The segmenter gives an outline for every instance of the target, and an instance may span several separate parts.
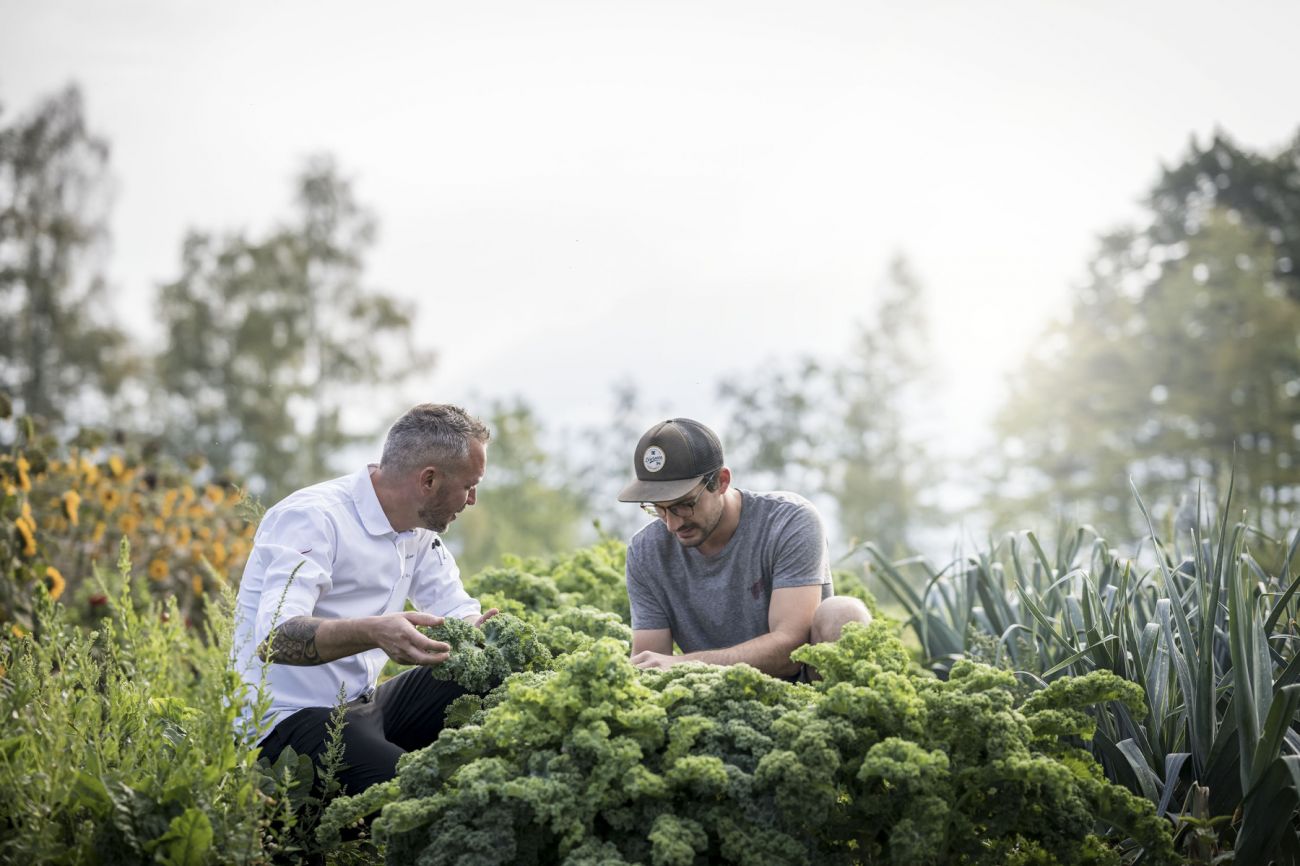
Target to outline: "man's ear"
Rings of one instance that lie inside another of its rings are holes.
[[[437,467],[430,465],[421,469],[418,477],[420,488],[422,492],[432,492],[436,487],[440,480],[440,476]]]
[[[724,493],[728,490],[731,479],[730,469],[724,466],[719,470],[716,483],[718,493]]]

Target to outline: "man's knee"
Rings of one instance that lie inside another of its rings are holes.
[[[822,601],[815,612],[811,630],[811,643],[833,642],[839,639],[843,628],[848,622],[858,622],[865,625],[872,623],[872,614],[862,601],[851,596],[834,596]]]

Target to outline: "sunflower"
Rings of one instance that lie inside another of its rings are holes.
[[[179,493],[175,488],[167,490],[164,496],[161,505],[160,513],[163,518],[171,518]]]
[[[167,562],[160,558],[155,558],[149,563],[147,572],[149,577],[155,581],[165,581],[169,575],[169,568]]]
[[[212,545],[210,561],[215,567],[220,568],[224,566],[228,559],[228,553],[225,546],[222,542],[218,541]]]
[[[81,496],[74,490],[69,490],[61,496],[63,512],[73,527],[79,526],[79,517],[78,510],[81,503]]]
[[[54,566],[47,566],[45,574],[49,582],[48,588],[49,594],[51,600],[58,600],[64,592],[66,587],[66,581],[60,572]]]
[[[17,456],[16,464],[18,475],[19,488],[24,492],[30,492],[31,488],[31,484],[29,476],[30,464],[24,455]]]
[[[110,486],[106,486],[101,490],[99,498],[100,502],[106,512],[111,512],[115,510],[119,507],[122,501],[122,496],[116,488]]]
[[[191,586],[195,595],[202,595],[204,591],[204,583],[201,575],[198,574],[194,574],[191,579]]]
[[[15,638],[21,639],[27,634],[26,630],[20,625],[15,623],[11,627],[11,635]]]
[[[29,524],[26,517],[19,517],[14,523],[23,541],[22,552],[24,556],[29,557],[35,556],[37,552],[37,547],[33,529]]]
[[[97,544],[102,540],[107,528],[107,524],[102,520],[96,522],[92,534],[92,543]]]
[[[130,512],[122,514],[118,521],[118,528],[125,534],[129,536],[134,534],[138,530],[141,520],[139,516]]]
[[[192,530],[188,524],[182,524],[179,528],[176,542],[177,546],[184,547],[190,545],[192,538]]]
[[[219,506],[225,501],[225,492],[220,486],[213,484],[208,484],[205,490],[206,498],[215,506]]]
[[[115,454],[109,457],[108,464],[110,471],[115,478],[121,478],[125,472],[126,468],[122,458]]]

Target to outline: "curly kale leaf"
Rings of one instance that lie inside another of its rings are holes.
[[[605,611],[590,605],[569,608],[550,614],[539,629],[539,634],[554,656],[587,649],[597,640],[607,637],[616,639],[630,646],[631,630],[616,613]]]
[[[451,647],[449,659],[442,664],[429,668],[435,679],[453,681],[471,692],[482,694],[501,682],[513,672],[545,669],[551,661],[551,654],[539,639],[535,628],[522,620],[509,614],[497,614],[480,628],[457,618],[447,618],[441,626],[420,628],[428,637],[448,643]]]

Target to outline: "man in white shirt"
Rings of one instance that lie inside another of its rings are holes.
[[[347,703],[342,781],[350,794],[393,777],[399,755],[432,743],[441,729],[446,706],[465,691],[453,683],[435,680],[424,667],[446,662],[450,647],[421,633],[416,626],[437,626],[450,616],[481,624],[498,611],[481,612],[480,604],[465,592],[457,566],[439,536],[463,509],[476,503],[476,488],[485,471],[488,428],[456,406],[421,403],[395,422],[387,435],[380,464],[297,491],[267,511],[262,520],[240,585],[233,655],[236,666],[247,684],[250,703],[262,686],[269,696],[269,731],[261,741],[262,754],[273,762],[287,745],[319,762],[325,750],[329,717],[341,694]],[[387,659],[418,666],[376,687],[377,678]],[[247,731],[252,705],[244,707],[242,721]],[[408,598],[419,612],[403,610]]]

